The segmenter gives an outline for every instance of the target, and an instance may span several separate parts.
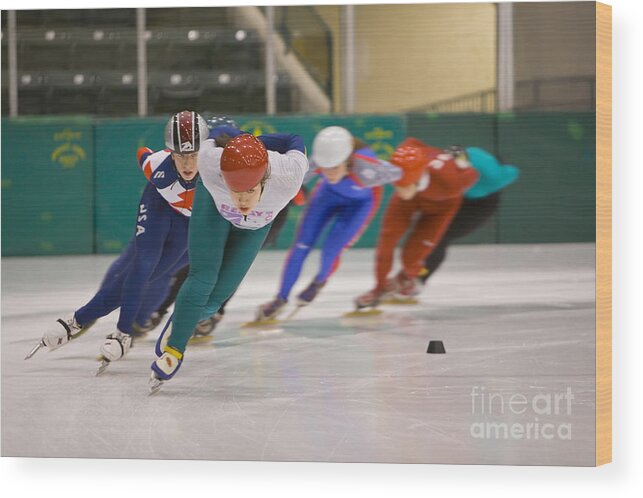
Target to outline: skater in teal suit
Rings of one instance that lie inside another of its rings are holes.
[[[152,365],[151,389],[154,393],[163,382],[172,378],[181,366],[187,343],[197,323],[214,314],[239,285],[253,262],[263,243],[273,220],[298,192],[308,168],[303,139],[296,135],[275,134],[258,137],[245,133],[232,138],[223,148],[210,138],[201,146],[198,161],[201,178],[197,183],[188,238],[189,274],[177,297],[174,313],[166,325],[156,345],[157,360]]]

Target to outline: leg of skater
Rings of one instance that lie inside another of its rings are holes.
[[[202,231],[195,235],[190,230],[190,251],[191,271],[177,298],[173,327],[168,342],[168,347],[182,355],[194,328],[198,322],[216,313],[225,300],[229,298],[239,285],[252,264],[265,239],[269,229],[269,225],[257,230],[244,230],[233,227],[215,211],[210,213],[210,218],[219,218],[218,222],[211,220],[210,227],[225,228],[228,233],[225,238],[213,234],[215,238],[225,241],[225,246],[220,241],[216,248],[209,246],[192,252],[193,242],[203,242]],[[195,252],[200,255],[193,256]]]
[[[170,284],[171,285],[169,293],[167,297],[159,307],[156,312],[161,316],[164,316],[168,311],[169,307],[173,305],[175,301],[179,291],[183,283],[187,278],[189,271],[189,264],[180,269],[172,276]]]
[[[52,350],[59,348],[88,330],[96,320],[109,314],[120,306],[122,289],[127,274],[127,270],[133,263],[135,251],[133,240],[127,248],[110,266],[104,278],[98,291],[88,303],[67,316],[60,318],[45,331],[41,340],[41,344]],[[30,358],[32,354],[26,356]]]
[[[397,292],[401,297],[410,298],[417,294],[416,280],[423,270],[425,260],[439,245],[442,239],[461,204],[461,198],[458,197],[438,202],[423,200],[421,202],[423,207],[421,215],[407,239],[402,250],[402,262],[403,268],[396,277]]]
[[[343,251],[347,249],[357,242],[377,210],[378,204],[378,196],[374,195],[369,199],[357,201],[344,205],[338,210],[334,224],[330,230],[322,246],[319,271],[308,287],[297,296],[299,306],[306,305],[313,301],[328,279],[338,268]]]
[[[281,284],[277,295],[274,299],[262,305],[257,309],[256,316],[257,320],[263,320],[276,317],[286,304],[292,289],[300,275],[305,261],[325,227],[333,217],[336,211],[336,207],[333,201],[334,196],[328,189],[326,184],[321,183],[312,194],[310,202],[299,223],[295,240],[286,259],[282,272]]]
[[[177,269],[181,270],[187,266],[187,251],[184,255],[174,267],[165,272],[161,271],[155,272],[150,279],[143,294],[143,298],[134,322],[134,335],[143,335],[157,327],[161,320],[161,316],[157,312],[168,299]],[[163,257],[156,268],[159,270],[164,267]]]
[[[390,201],[383,218],[376,249],[375,271],[376,283],[375,287],[370,291],[357,297],[355,301],[357,308],[373,307],[377,305],[383,295],[387,292],[388,276],[392,268],[395,249],[397,245],[409,228],[413,216],[418,209],[416,200],[403,200],[395,194]]]
[[[486,197],[479,199],[468,199],[465,197],[459,210],[441,241],[434,251],[429,254],[424,263],[424,268],[420,275],[421,282],[424,283],[436,272],[446,258],[448,246],[455,240],[459,239],[468,235],[476,230],[486,223],[497,211],[499,204],[500,196],[500,192],[496,192]]]
[[[190,264],[189,273],[177,296],[174,314],[172,318],[171,339],[171,347],[181,354],[196,325],[200,321],[205,307],[216,284],[222,263],[225,250],[225,245],[232,225],[219,214],[212,198],[200,180],[195,190],[194,203],[188,238],[188,249]]]

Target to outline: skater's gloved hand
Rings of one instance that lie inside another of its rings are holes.
[[[293,199],[293,203],[298,206],[303,206],[306,202],[306,194],[305,189],[301,188]]]

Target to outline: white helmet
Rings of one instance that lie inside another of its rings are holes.
[[[193,111],[182,111],[172,116],[165,127],[165,146],[173,152],[181,154],[197,152],[200,148],[201,144],[208,138],[209,133],[209,129],[204,119],[197,113]]]
[[[321,130],[316,136],[313,142],[312,149],[311,159],[315,166],[323,168],[329,168],[337,166],[348,159],[353,152],[354,143],[353,137],[349,131],[342,127],[336,126],[331,126]]]

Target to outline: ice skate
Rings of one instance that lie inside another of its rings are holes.
[[[132,336],[138,338],[144,338],[147,334],[152,329],[150,320],[148,320],[142,325],[135,323],[132,326]]]
[[[393,285],[391,291],[386,296],[382,298],[382,304],[403,305],[411,305],[418,304],[416,297],[419,293],[420,290],[415,279],[408,277],[404,271],[400,271],[393,280]]]
[[[97,376],[103,373],[107,368],[111,362],[119,360],[126,355],[130,348],[132,343],[132,337],[130,334],[126,334],[117,330],[106,337],[105,341],[101,346],[99,359],[101,363],[96,373]]]
[[[216,327],[218,323],[222,320],[224,314],[218,313],[209,318],[205,320],[200,321],[196,326],[194,330],[193,334],[189,341],[189,344],[198,344],[210,341],[213,337],[212,333]]]
[[[150,395],[154,394],[159,391],[164,382],[171,379],[178,372],[183,360],[183,354],[177,350],[167,345],[161,356],[151,364],[152,373],[149,382]]]
[[[160,323],[162,319],[163,315],[159,314],[158,312],[154,312],[147,321],[143,324],[134,323],[133,327],[132,336],[137,337],[144,337],[149,332],[155,329]]]
[[[324,287],[325,283],[320,283],[314,280],[309,286],[297,296],[296,306],[290,313],[286,315],[283,321],[288,321],[295,317],[301,309],[311,303],[315,298],[321,289]]]
[[[357,309],[352,312],[346,313],[344,317],[352,317],[373,316],[378,315],[382,312],[377,307],[383,294],[386,293],[382,290],[374,289],[355,298],[354,303]]]
[[[282,312],[287,302],[286,300],[277,297],[269,302],[259,306],[256,313],[255,320],[253,321],[242,324],[242,327],[252,327],[275,324],[279,323],[277,316]]]
[[[297,297],[297,307],[305,306],[309,304],[313,301],[324,286],[326,282],[320,282],[313,280],[306,289],[303,290]]]
[[[166,324],[158,338],[155,344],[155,353],[157,357],[162,356],[167,345],[171,334],[172,326],[172,322],[173,314]]]
[[[25,359],[29,359],[34,356],[39,349],[43,347],[47,347],[51,351],[58,349],[72,340],[77,338],[87,331],[95,323],[92,322],[83,327],[75,321],[75,316],[72,314],[64,318],[60,318],[44,333],[42,338],[38,344],[28,353]]]
[[[421,270],[416,279],[416,283],[419,290],[426,286],[427,281],[429,277],[430,272],[428,268],[427,269],[426,267]]]

